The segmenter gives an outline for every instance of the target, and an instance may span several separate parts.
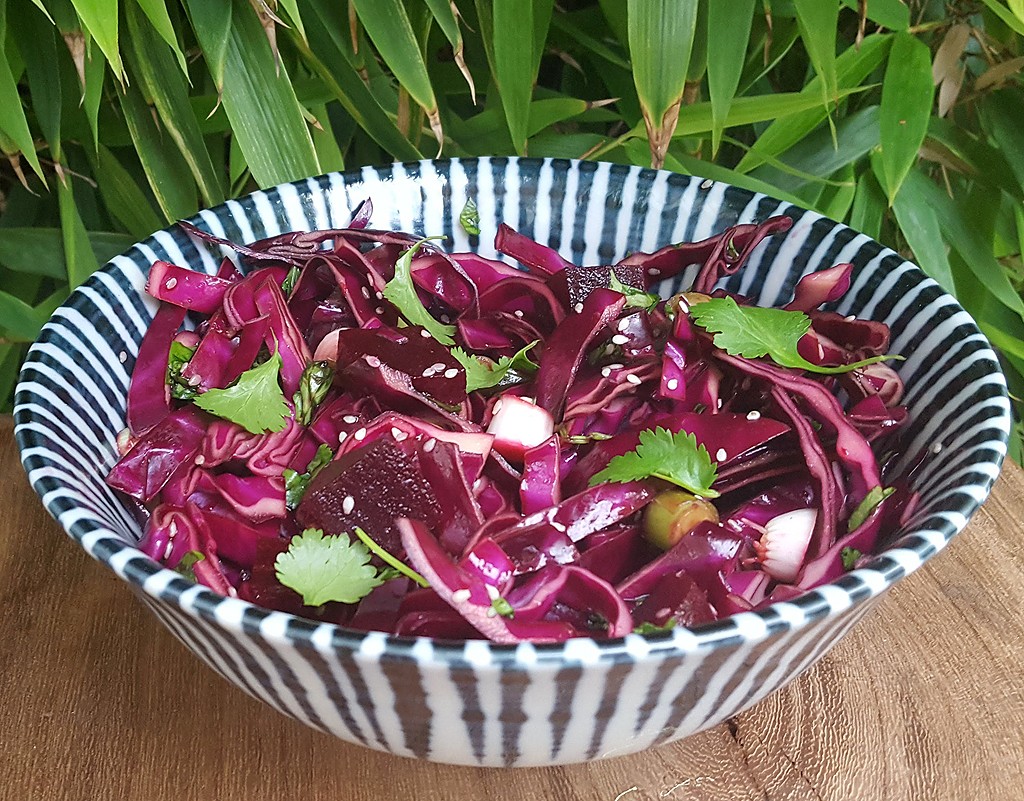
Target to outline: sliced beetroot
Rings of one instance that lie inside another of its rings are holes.
[[[633,616],[636,623],[648,623],[658,626],[666,626],[670,621],[674,621],[673,625],[694,626],[713,621],[716,617],[715,611],[708,602],[707,594],[684,569],[664,576],[656,583],[648,596],[634,608]]]
[[[645,277],[644,268],[638,265],[623,264],[616,266],[582,267],[573,265],[567,266],[563,272],[552,276],[549,280],[556,293],[562,294],[563,290],[568,310],[583,302],[592,291],[599,288],[611,289],[611,277],[613,273],[618,281],[628,286],[641,290],[645,288]]]

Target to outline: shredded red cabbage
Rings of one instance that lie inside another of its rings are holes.
[[[243,269],[226,260],[215,277],[157,261],[146,288],[162,304],[142,343],[129,391],[128,427],[108,483],[149,508],[141,549],[154,559],[220,592],[274,608],[365,630],[456,639],[481,636],[505,643],[612,637],[697,625],[784,599],[836,578],[878,547],[913,507],[916,498],[902,482],[887,488],[875,453],[892,452],[907,416],[898,373],[880,363],[836,375],[806,372],[724,350],[688,314],[693,305],[726,294],[714,288],[721,277],[735,273],[762,239],[790,228],[787,217],[736,226],[708,240],[636,253],[614,265],[579,267],[503,224],[496,233],[496,249],[520,262],[522,270],[472,253],[448,254],[425,242],[409,261],[403,301],[395,300],[396,266],[417,239],[409,234],[367,228],[373,208],[367,201],[345,229],[289,233],[240,246],[185,224],[193,236],[234,249]],[[381,579],[359,601],[308,606],[274,566],[296,536],[310,527],[354,542],[357,528],[375,544],[367,555]],[[828,368],[884,354],[890,338],[885,324],[842,317],[819,307],[840,298],[850,287],[851,265],[839,265],[800,279],[786,308],[811,320],[796,346],[805,361]],[[601,477],[623,459],[637,456],[654,430],[679,438],[689,434],[718,471],[703,495],[672,476],[671,466],[612,481]],[[690,267],[693,291],[661,302],[643,293]],[[242,418],[248,405],[282,403],[288,415],[254,430]],[[278,366],[276,386],[255,377],[272,357]],[[227,392],[218,405],[193,401]]]

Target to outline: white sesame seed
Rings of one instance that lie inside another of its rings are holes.
[[[845,321],[850,322],[856,320],[856,316],[851,314],[845,317]]]
[[[354,415],[346,415],[341,419],[348,424],[352,424],[358,422],[359,418]]]
[[[194,375],[189,378],[188,383],[191,387],[195,387],[200,385],[203,379],[198,375]]]
[[[167,543],[163,557],[165,561],[169,558],[172,552],[174,543],[172,539],[169,539]]]
[[[759,411],[753,410],[746,415],[747,419],[751,421],[755,421],[760,419],[761,415]]]
[[[354,436],[355,440],[360,441],[364,439],[367,433],[366,428],[360,428],[355,432],[353,436]]]
[[[942,442],[936,442],[930,449],[933,454],[937,454],[941,452],[943,448]]]
[[[608,367],[604,367],[601,371],[601,375],[606,378],[610,376],[612,370]]]
[[[375,356],[367,354],[364,358],[368,366],[375,369],[380,367],[381,363],[379,358]]]
[[[611,339],[612,344],[617,345],[624,345],[628,343],[630,339],[626,336],[621,334],[615,334]]]
[[[434,363],[430,368],[435,372],[439,372],[445,369],[446,365],[443,363]]]
[[[675,391],[678,387],[679,383],[677,378],[670,378],[666,383],[666,388],[670,391]]]
[[[431,336],[430,332],[425,329],[420,330],[420,335],[425,338],[430,338]]]
[[[370,298],[370,292],[369,288],[365,286],[361,288],[361,292],[363,296],[366,300]]]
[[[519,309],[515,309],[513,313],[515,317],[519,318],[523,318],[524,314],[525,313],[521,310]]]
[[[723,406],[723,401],[720,397],[717,401],[716,408],[721,409]]]
[[[624,318],[618,321],[617,328],[621,333],[627,330],[629,326],[629,322],[628,318]]]
[[[583,304],[582,302],[578,302],[574,307],[574,311],[577,313],[581,313],[583,310]]]
[[[500,593],[496,587],[490,584],[484,584],[489,597],[493,601],[500,597]]]
[[[469,589],[460,589],[452,593],[452,600],[457,603],[465,603],[471,598],[471,594]]]
[[[355,499],[350,495],[345,497],[342,503],[342,510],[343,514],[348,515],[353,511],[355,504]]]
[[[346,431],[341,431],[338,436],[338,440],[339,444],[344,442],[348,435]]]
[[[653,276],[660,275],[660,270],[657,268],[648,268],[647,270],[647,274]]]
[[[607,366],[611,370],[618,370],[623,368],[625,366],[621,363],[612,363]]]
[[[436,372],[432,367],[428,367],[421,373],[421,377],[428,378],[432,377]]]
[[[205,464],[206,460],[204,454],[198,454],[195,458],[194,462],[197,466],[201,466]]]
[[[441,314],[440,317],[441,322],[447,324],[451,322],[451,318],[446,314]]]
[[[382,315],[384,312],[384,308],[379,306],[375,308],[375,313],[378,315]]]
[[[817,344],[817,350],[819,359],[824,359],[825,353],[822,345],[820,341],[815,344]]]
[[[708,190],[713,186],[714,182],[710,179],[706,179],[701,183],[700,188],[703,190]]]
[[[642,385],[642,379],[635,374],[630,373],[626,376],[626,380],[630,383],[634,385]]]
[[[493,607],[489,607],[486,611],[486,616],[492,618],[497,616],[497,610]]]
[[[456,377],[459,372],[457,368],[450,368],[445,370],[443,374],[444,378],[450,379]]]
[[[423,447],[423,451],[427,453],[431,452],[436,446],[436,439],[432,438],[425,443]]]
[[[382,300],[383,296],[382,292],[378,291],[376,292],[375,293],[375,298],[378,300]]]
[[[177,279],[172,277],[168,279],[165,283],[165,287],[167,290],[171,290],[175,288],[177,284]]]
[[[690,308],[689,304],[682,297],[678,297],[678,310],[682,313],[687,313]]]
[[[721,462],[727,460],[727,451],[723,448],[719,448],[716,453],[716,461]]]
[[[127,360],[127,353],[124,351],[120,351],[118,355],[118,360],[119,358],[120,363],[124,364]]]
[[[407,433],[396,427],[392,427],[390,432],[393,438],[398,442],[404,441],[409,436]]]

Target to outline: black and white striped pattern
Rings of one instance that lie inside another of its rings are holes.
[[[580,264],[611,263],[629,252],[710,236],[728,226],[784,213],[796,221],[790,233],[765,242],[729,285],[771,306],[787,301],[799,276],[842,261],[856,264],[852,288],[836,310],[883,320],[893,328],[893,350],[908,357],[898,368],[906,383],[913,426],[904,468],[924,452],[927,461],[915,480],[924,500],[907,530],[869,565],[794,601],[692,630],[606,642],[579,640],[556,646],[495,646],[483,641],[452,643],[361,634],[220,597],[158,566],[132,547],[140,535],[139,513],[105,487],[102,478],[115,460],[115,435],[123,427],[128,377],[154,306],[142,293],[147,269],[157,257],[211,273],[222,255],[175,229],[160,232],[114,260],[74,293],[43,330],[23,369],[16,400],[17,437],[30,480],[46,507],[81,546],[127,581],[167,627],[213,669],[252,695],[306,724],[372,748],[445,762],[481,765],[534,765],[573,762],[636,751],[699,731],[747,707],[809,667],[870,609],[886,589],[944,547],[986,498],[1006,451],[1010,414],[1003,377],[991,348],[967,314],[920,270],[861,234],[811,212],[716,182],[618,165],[550,160],[484,159],[414,163],[295,182],[202,212],[191,222],[221,236],[243,242],[289,230],[345,225],[358,202],[373,197],[373,226],[449,236],[454,250],[473,249],[494,257],[490,234],[502,220]],[[479,207],[483,237],[469,237],[457,223],[459,213],[470,196]]]

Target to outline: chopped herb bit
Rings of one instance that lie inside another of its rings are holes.
[[[851,532],[860,527],[871,515],[878,506],[896,490],[891,487],[888,488],[876,487],[870,491],[856,508],[851,515],[848,522],[848,531]]]
[[[205,559],[205,555],[198,551],[193,550],[185,553],[174,569],[178,574],[196,583],[197,579],[194,570],[195,564]]]
[[[370,563],[371,554],[361,542],[352,540],[347,533],[327,537],[321,529],[305,529],[300,536],[293,537],[286,552],[279,554],[275,562],[275,572],[279,582],[302,596],[304,605],[319,606],[332,601],[351,604],[360,600],[383,582],[377,571]]]
[[[626,300],[626,308],[640,308],[646,311],[651,311],[657,306],[661,299],[658,295],[654,294],[621,282],[612,270],[610,273],[610,289],[625,296]]]
[[[282,283],[281,287],[283,295],[288,298],[293,290],[301,274],[301,270],[297,265],[293,265],[287,274]]]
[[[662,633],[670,631],[677,625],[677,619],[671,616],[662,626],[651,622],[643,622],[634,628],[634,633],[644,635],[648,635]]]
[[[191,400],[196,397],[198,393],[195,387],[191,386],[182,376],[182,371],[191,359],[195,352],[195,348],[190,348],[175,339],[171,344],[166,377],[167,384],[170,388],[172,398],[180,400]]]
[[[889,359],[900,359],[900,356],[878,356],[845,365],[830,367],[817,365],[805,359],[798,351],[798,342],[810,330],[811,320],[804,312],[750,306],[739,306],[732,297],[709,299],[690,308],[690,315],[697,325],[714,334],[713,341],[716,346],[731,355],[751,359],[769,356],[777,365],[823,374],[839,374]]]
[[[244,372],[231,387],[224,389],[210,389],[195,398],[194,403],[201,409],[237,424],[254,434],[281,431],[286,427],[291,414],[279,382],[279,373],[283,362],[279,353],[275,352],[267,361]]]
[[[286,505],[289,510],[294,510],[300,503],[311,481],[333,458],[334,452],[327,444],[321,444],[307,467],[306,471],[303,473],[287,468],[281,473],[285,483]]]
[[[430,237],[421,240],[413,245],[400,256],[395,265],[395,275],[385,286],[382,296],[392,303],[409,324],[422,326],[436,339],[443,344],[451,346],[454,342],[455,326],[442,324],[432,316],[424,306],[417,293],[411,270],[412,259],[424,243],[433,239],[441,239],[445,237]]]
[[[862,556],[862,552],[854,548],[846,547],[841,550],[841,558],[844,569],[848,571],[853,570],[856,563]]]
[[[293,403],[295,411],[295,419],[301,424],[307,426],[311,424],[316,407],[323,401],[330,389],[335,372],[328,361],[313,361],[305,368],[300,379],[298,390],[293,397]]]
[[[487,358],[469,354],[457,347],[451,349],[451,353],[465,368],[467,384],[467,393],[496,386],[504,381],[510,372],[520,375],[531,374],[540,368],[525,354],[539,342],[535,341],[518,351],[513,357],[501,356],[497,362]]]
[[[497,614],[505,618],[512,619],[515,615],[513,607],[508,600],[501,596],[497,596],[491,601],[491,606]]]
[[[479,211],[475,202],[472,198],[468,198],[460,214],[459,219],[460,224],[467,234],[477,236],[479,236],[481,232],[479,225],[480,221]]]
[[[429,587],[429,582],[420,574],[388,552],[383,548],[359,527],[355,527],[354,532],[366,547],[375,555],[386,563],[390,568],[407,577],[422,587]]]
[[[597,432],[587,434],[569,436],[565,438],[568,444],[575,444],[579,445],[588,444],[592,442],[605,441],[613,438],[612,436]]]
[[[707,498],[716,497],[720,494],[711,488],[717,476],[717,466],[703,445],[698,446],[694,435],[683,431],[673,433],[661,426],[654,430],[644,430],[639,435],[640,443],[634,451],[614,457],[604,469],[590,479],[591,486],[604,482],[627,482],[651,478],[658,478],[675,484],[695,494]]]

